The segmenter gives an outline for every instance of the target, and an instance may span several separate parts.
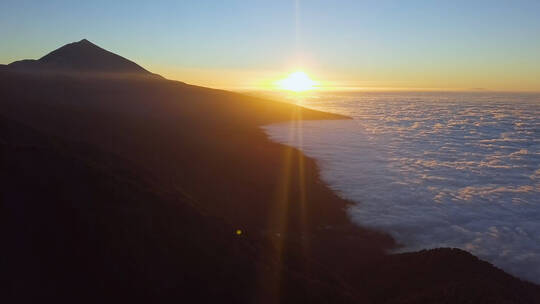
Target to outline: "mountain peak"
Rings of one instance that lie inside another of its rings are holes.
[[[79,41],[67,44],[66,46],[68,45],[79,46],[94,47],[98,47],[99,49],[99,46],[98,46],[87,39],[82,39]]]
[[[11,67],[20,68],[27,70],[42,70],[72,72],[114,73],[135,74],[152,74],[137,64],[125,58],[104,49],[86,39],[80,41],[67,44],[51,52],[37,60],[22,60],[10,64]]]

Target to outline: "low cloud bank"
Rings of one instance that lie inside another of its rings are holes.
[[[427,94],[415,95],[411,93],[375,94],[335,96],[304,101],[309,106],[325,110],[329,109],[354,117],[352,121],[308,121],[297,125],[279,124],[264,127],[271,139],[300,148],[308,155],[317,159],[321,166],[323,179],[342,196],[358,203],[349,210],[351,218],[360,225],[388,231],[404,246],[404,251],[438,247],[458,247],[466,250],[521,278],[540,283],[540,171],[540,97],[527,95],[489,94]]]

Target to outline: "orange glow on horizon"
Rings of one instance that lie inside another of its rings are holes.
[[[289,74],[282,70],[205,69],[158,66],[150,66],[149,69],[169,79],[181,81],[191,84],[220,89],[236,91],[288,91],[292,93],[300,93],[310,91],[465,91],[524,92],[540,92],[540,88],[535,84],[539,78],[532,77],[525,81],[505,81],[500,79],[496,81],[482,81],[473,77],[451,82],[447,81],[444,83],[434,75],[428,75],[423,79],[409,78],[405,80],[386,80],[387,77],[351,74],[343,74],[321,70],[317,70],[317,75],[323,78],[312,80],[306,73],[299,71]],[[304,73],[291,79],[290,76],[299,72]]]

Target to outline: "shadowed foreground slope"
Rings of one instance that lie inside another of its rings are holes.
[[[233,302],[249,302],[258,299],[271,299],[274,291],[255,285],[257,276],[263,273],[271,277],[281,277],[295,285],[295,291],[286,293],[289,302],[304,300],[315,301],[319,299],[348,301],[339,284],[307,278],[300,273],[285,269],[275,261],[260,257],[260,246],[232,233],[232,228],[221,219],[201,212],[192,206],[193,200],[180,194],[173,195],[161,194],[139,178],[128,163],[116,157],[104,154],[88,146],[45,136],[9,120],[0,119],[0,134],[2,153],[2,220],[0,225],[3,239],[2,280],[2,299],[9,303],[47,301],[59,301],[63,303],[99,302],[112,300],[147,303],[166,300],[191,300],[205,302],[223,299]]]
[[[6,251],[3,261],[2,285],[9,300],[34,301],[45,298],[62,302],[98,302],[107,299],[136,302],[175,300],[269,303],[283,302],[432,303],[534,303],[540,300],[538,286],[520,281],[460,250],[444,249],[397,255],[384,255],[385,250],[396,246],[386,234],[358,228],[350,223],[344,211],[348,202],[339,198],[320,181],[316,164],[298,151],[269,141],[259,127],[265,124],[293,119],[344,119],[339,116],[227,92],[197,87],[153,77],[138,77],[122,71],[94,74],[9,67],[0,68],[0,100],[2,159],[2,232]]]

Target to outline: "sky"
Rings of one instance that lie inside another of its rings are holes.
[[[276,81],[297,70],[301,70],[320,83],[321,89],[412,89],[540,91],[540,1],[435,1],[361,1],[295,0],[161,1],[56,1],[1,0],[0,8],[0,63],[5,64],[21,59],[36,59],[65,44],[85,38],[102,47],[136,62],[149,70],[169,78],[211,87],[231,89],[270,89]]]

